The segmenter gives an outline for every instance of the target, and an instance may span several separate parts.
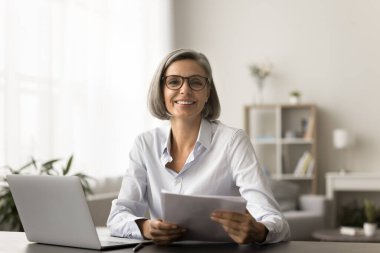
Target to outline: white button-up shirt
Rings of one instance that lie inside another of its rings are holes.
[[[162,218],[162,204],[160,194],[163,189],[170,192],[184,194],[241,196],[247,200],[247,209],[254,218],[265,225],[269,232],[265,243],[271,243],[286,240],[290,237],[289,225],[279,210],[279,206],[275,200],[267,180],[262,171],[249,138],[243,130],[228,127],[218,121],[210,121],[203,119],[196,143],[185,164],[178,174],[165,166],[173,160],[170,154],[170,135],[171,129],[170,125],[154,129],[138,136],[130,152],[128,168],[124,177],[118,198],[113,201],[109,218],[107,223],[112,235],[122,237],[143,238],[135,221],[142,218],[148,209],[152,220]]]

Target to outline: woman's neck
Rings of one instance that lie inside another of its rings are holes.
[[[171,122],[171,127],[172,133],[171,140],[172,148],[174,148],[181,152],[181,151],[186,150],[193,149],[194,146],[198,135],[201,123],[201,117],[198,118],[194,120],[192,120],[172,119]]]
[[[193,121],[187,121],[176,119],[171,119],[171,148],[170,152],[173,159],[173,161],[167,164],[167,167],[179,173],[183,167],[189,155],[193,149],[199,132],[201,122],[201,118]]]

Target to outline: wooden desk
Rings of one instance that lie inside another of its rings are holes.
[[[300,242],[295,241],[293,242],[288,242],[262,246],[254,245],[248,245],[240,246],[233,244],[191,244],[183,245],[161,246],[150,245],[142,249],[138,253],[233,253],[255,253],[259,252],[272,253],[318,253],[322,252],[329,253],[331,252],[336,253],[358,252],[373,253],[380,253],[380,244],[372,243],[358,243],[336,242]],[[99,252],[101,251],[73,248],[29,243],[26,238],[24,233],[18,232],[0,232],[0,252],[13,253],[92,253]],[[132,252],[132,248],[126,248],[107,252]]]

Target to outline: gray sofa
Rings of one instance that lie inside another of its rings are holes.
[[[112,200],[117,198],[118,194],[118,192],[111,192],[109,193],[98,194],[91,196],[89,196],[87,202],[88,200],[88,205],[95,225],[99,227],[106,226],[107,219],[110,212],[111,204]]]
[[[121,185],[122,177],[108,177],[97,181],[96,184],[92,185],[93,190],[94,194],[87,197],[87,201],[95,226],[106,226],[107,219],[110,212],[111,204],[112,200],[117,198],[120,190]]]
[[[290,210],[283,212],[289,224],[291,232],[291,240],[313,240],[312,233],[316,230],[321,229],[326,227],[326,223],[327,207],[326,197],[321,195],[301,195],[299,198],[299,208],[296,210]]]
[[[327,200],[325,196],[321,195],[299,195],[299,186],[288,181],[278,180],[271,180],[270,178],[269,182],[271,186],[274,196],[278,202],[283,213],[289,224],[291,232],[291,240],[312,240],[312,233],[316,230],[326,227],[327,207]]]

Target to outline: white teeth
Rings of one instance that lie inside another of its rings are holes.
[[[176,101],[176,103],[180,104],[189,105],[189,104],[193,104],[193,102],[191,101]]]

